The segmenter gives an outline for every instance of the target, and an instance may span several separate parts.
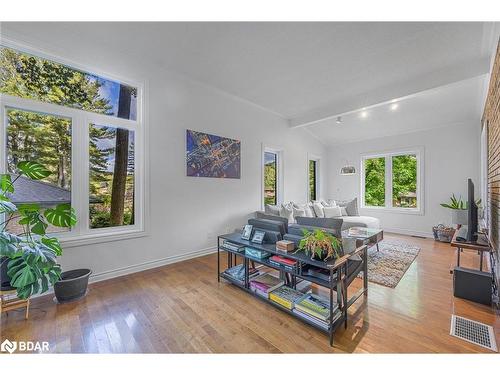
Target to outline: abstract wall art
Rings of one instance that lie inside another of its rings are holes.
[[[232,139],[191,130],[186,130],[186,158],[187,176],[196,177],[203,177],[226,178],[240,179],[241,155],[241,144],[239,140]]]

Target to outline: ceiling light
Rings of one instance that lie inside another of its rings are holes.
[[[338,124],[342,123],[342,117],[340,116],[338,116],[336,120],[337,125]]]
[[[392,105],[391,103],[390,109],[393,111],[397,110],[399,106],[399,104],[397,103],[393,103]]]
[[[362,118],[366,118],[368,115],[367,111],[362,111],[360,114],[360,115]]]

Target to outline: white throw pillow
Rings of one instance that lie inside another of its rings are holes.
[[[314,212],[316,216],[320,218],[324,218],[324,210],[323,205],[319,202],[314,202],[313,205]]]
[[[342,216],[340,207],[324,207],[323,209],[325,218],[331,218],[338,217]]]
[[[279,216],[286,218],[287,218],[289,223],[293,223],[295,222],[293,214],[293,204],[289,203],[287,204],[282,204],[280,208],[280,212]]]
[[[296,210],[299,210],[304,211],[302,215],[299,216],[308,217],[315,217],[315,215],[311,204],[300,204],[294,203],[293,206]],[[294,214],[294,218],[295,217],[299,215]]]
[[[321,200],[320,202],[323,206],[324,207],[335,207],[337,206],[335,202],[336,201],[327,200],[329,201]]]
[[[267,214],[279,216],[280,214],[280,206],[276,205],[265,204],[265,213]]]
[[[348,216],[348,214],[346,208],[347,207],[339,207],[341,211],[341,216]]]
[[[306,214],[305,209],[297,208],[295,205],[292,207],[294,220],[297,217],[306,217]]]

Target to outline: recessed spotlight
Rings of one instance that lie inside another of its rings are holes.
[[[338,124],[342,123],[342,117],[340,116],[338,116],[336,120],[337,125]]]
[[[367,111],[362,111],[360,114],[360,115],[362,118],[366,118],[368,115]]]
[[[392,105],[391,103],[390,109],[393,111],[397,110],[399,106],[399,104],[397,103],[393,103]]]

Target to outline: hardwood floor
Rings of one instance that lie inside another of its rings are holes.
[[[454,298],[452,294],[452,277],[449,272],[455,261],[454,251],[450,246],[432,240],[386,234],[386,239],[396,239],[419,245],[422,250],[395,289],[370,283],[367,303],[361,299],[349,310],[349,322],[347,330],[339,328],[336,334],[334,348],[330,347],[326,335],[223,281],[217,283],[215,254],[91,285],[87,298],[78,302],[62,305],[55,304],[50,296],[33,300],[29,320],[25,321],[23,311],[12,311],[1,316],[0,339],[40,341],[49,341],[51,352],[96,353],[120,352],[161,353],[278,353],[282,352],[305,353],[341,353],[345,352],[396,353],[448,352],[457,353],[489,351],[449,335],[451,313],[477,320],[495,327],[497,343],[500,343],[500,318],[488,307]],[[462,257],[464,266],[478,265],[477,254],[469,253]]]

